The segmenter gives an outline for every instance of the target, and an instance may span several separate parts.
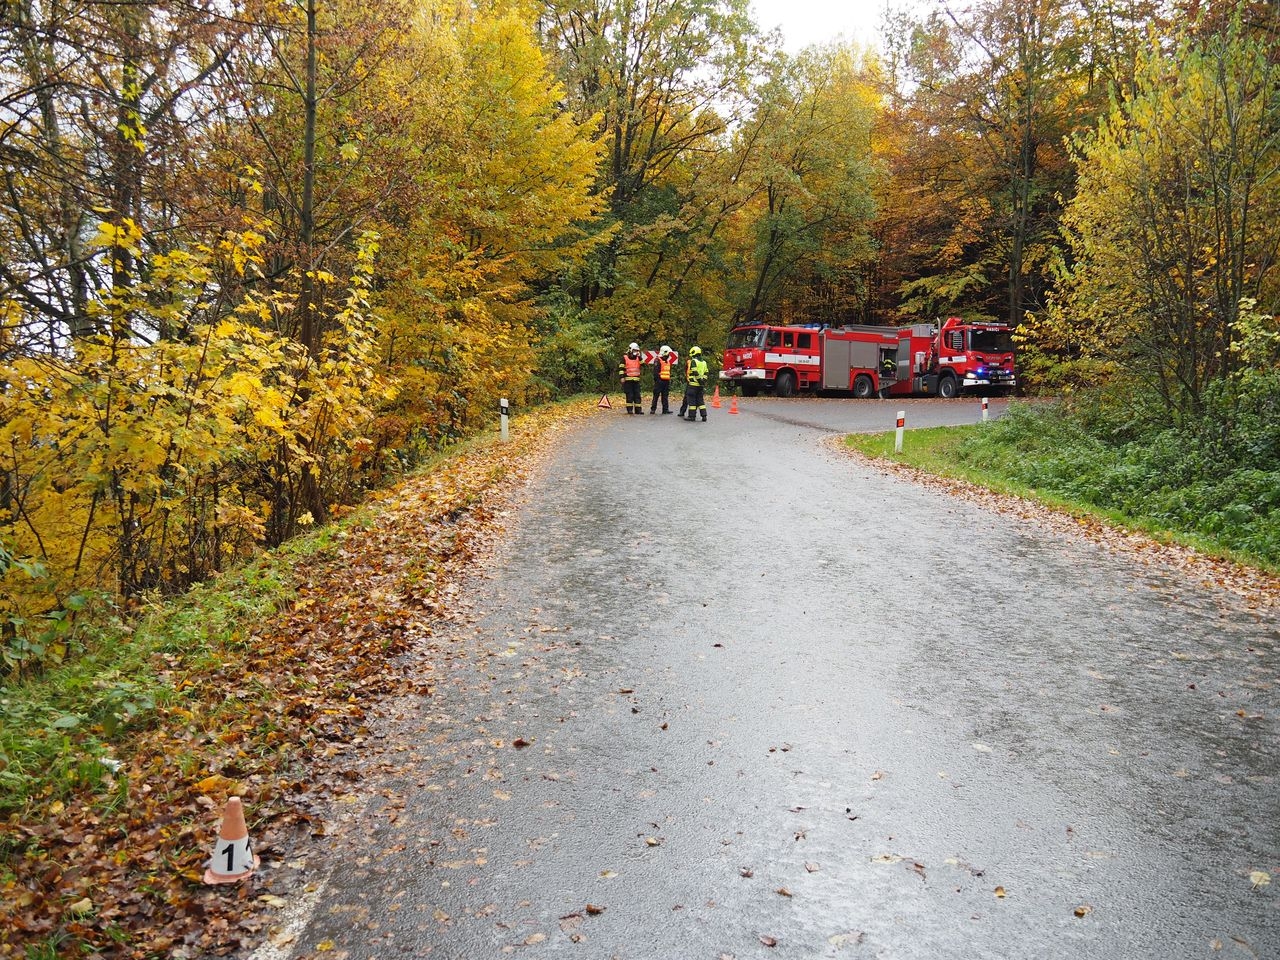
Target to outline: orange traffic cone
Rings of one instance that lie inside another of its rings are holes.
[[[716,408],[721,408],[721,401],[718,383],[717,384],[712,398],[711,407]]]
[[[239,797],[230,797],[226,804],[218,839],[203,877],[205,884],[222,884],[238,882],[253,873],[258,864],[258,859],[252,852],[245,822],[242,802]]]
[[[731,399],[730,407],[728,411],[729,414],[736,415],[739,413],[737,406],[737,399],[734,395]]]

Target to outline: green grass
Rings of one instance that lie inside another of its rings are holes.
[[[84,653],[38,675],[0,687],[0,816],[17,812],[33,801],[65,800],[86,790],[106,806],[120,801],[100,789],[110,781],[113,746],[183,697],[160,672],[165,654],[181,654],[185,669],[220,666],[248,638],[244,625],[262,621],[293,598],[295,564],[330,554],[349,520],[302,536],[240,569],[199,586],[182,597],[165,601],[127,621],[108,610],[95,610],[77,628]]]
[[[965,480],[996,491],[1026,497],[1067,512],[1098,517],[1111,524],[1272,572],[1280,572],[1280,470],[1253,463],[1233,464],[1206,454],[1192,439],[1161,429],[1119,438],[1052,407],[1016,406],[1000,421],[961,427],[907,430],[902,454],[894,454],[894,433],[848,436],[846,444],[872,457],[895,460],[940,476]]]

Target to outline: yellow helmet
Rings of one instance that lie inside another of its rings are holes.
[[[690,347],[689,354],[691,357],[695,356],[699,356],[702,352],[701,348],[697,345]]]

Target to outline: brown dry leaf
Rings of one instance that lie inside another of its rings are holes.
[[[516,749],[522,749],[531,745],[531,741],[526,740],[523,736],[512,741],[512,747]]]
[[[585,908],[588,915],[596,916],[602,913],[607,909],[606,907],[588,903]]]
[[[1006,898],[1006,893],[1004,886],[997,886],[994,890],[994,895],[998,898]]]
[[[814,873],[820,870],[820,865],[814,862],[806,862],[804,865],[805,870],[809,873]]]
[[[777,939],[768,935],[758,935],[758,939],[764,946],[772,948],[777,946]]]
[[[776,889],[775,892],[781,896],[789,898],[793,896],[792,892],[788,888],[784,886]]]
[[[1091,913],[1093,908],[1089,905],[1085,904],[1079,906],[1074,909],[1074,915],[1078,918],[1082,918]]]
[[[521,943],[526,946],[532,946],[543,942],[547,939],[546,934],[539,932],[530,935]]]

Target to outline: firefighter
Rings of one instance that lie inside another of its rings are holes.
[[[619,366],[619,375],[622,381],[625,397],[626,414],[643,415],[641,389],[641,381],[642,363],[639,345],[632,341]]]
[[[669,345],[662,345],[653,364],[654,386],[650,411],[651,415],[655,414],[660,396],[662,405],[662,415],[670,414],[669,403],[669,397],[671,380],[674,363]]]
[[[708,376],[708,364],[701,356],[702,352],[698,345],[690,346],[686,375],[686,389],[684,402],[682,406],[682,414],[687,410],[687,421],[694,422],[700,410],[702,422],[708,421],[707,408],[705,403],[704,386]]]

